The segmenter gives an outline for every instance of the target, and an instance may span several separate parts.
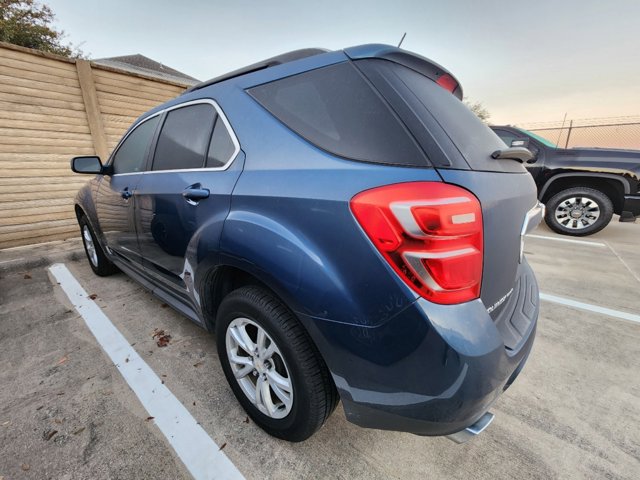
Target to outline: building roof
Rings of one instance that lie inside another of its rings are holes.
[[[199,80],[140,54],[130,55],[104,58],[92,60],[94,63],[153,77],[179,83],[191,85],[197,84]]]

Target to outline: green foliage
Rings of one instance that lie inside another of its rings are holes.
[[[55,16],[51,9],[46,5],[33,0],[0,0],[0,41],[69,57],[84,57],[83,52],[76,46],[64,42],[65,35],[63,31],[56,29],[53,25]]]
[[[484,107],[482,103],[478,101],[474,102],[471,101],[467,98],[464,99],[464,104],[475,114],[484,122],[487,123],[490,117],[489,111]]]

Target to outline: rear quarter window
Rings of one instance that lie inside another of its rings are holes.
[[[344,62],[278,80],[249,89],[248,93],[273,115],[289,128],[317,147],[335,155],[354,160],[385,164],[425,167],[429,165],[427,158],[400,120],[351,63]]]

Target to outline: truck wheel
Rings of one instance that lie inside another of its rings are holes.
[[[576,236],[587,236],[600,231],[608,225],[613,215],[613,206],[609,197],[601,191],[586,187],[574,187],[562,191],[556,194],[547,201],[545,220],[548,226],[553,230],[561,234]]]
[[[85,215],[83,215],[79,221],[84,248],[91,267],[95,274],[99,276],[109,276],[119,271],[119,269],[107,258],[94,233]]]
[[[321,427],[337,405],[338,395],[327,367],[306,332],[288,309],[267,290],[254,286],[246,286],[229,293],[220,304],[216,322],[216,339],[220,361],[226,377],[237,399],[255,423],[268,433],[276,437],[293,442],[306,440]]]

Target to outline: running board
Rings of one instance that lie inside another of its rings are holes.
[[[472,425],[458,432],[448,435],[447,434],[447,438],[453,441],[458,444],[463,444],[475,437],[484,431],[491,423],[495,417],[494,413],[487,412],[477,421]]]

